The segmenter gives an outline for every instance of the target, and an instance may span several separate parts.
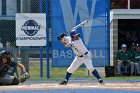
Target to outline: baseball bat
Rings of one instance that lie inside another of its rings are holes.
[[[86,20],[82,22],[74,27],[70,30],[65,33],[68,34],[68,33],[76,30],[77,28],[82,27],[89,22],[87,21],[89,20]]]

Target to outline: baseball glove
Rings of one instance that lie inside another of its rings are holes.
[[[0,69],[0,77],[4,77],[8,70],[9,70],[10,66],[8,64],[4,64]]]
[[[23,72],[20,77],[20,82],[23,83],[30,77],[29,73],[25,72]]]

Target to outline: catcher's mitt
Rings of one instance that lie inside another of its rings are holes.
[[[4,64],[0,69],[0,77],[4,77],[8,70],[9,70],[10,66],[8,64]]]
[[[26,81],[30,76],[29,73],[25,72],[23,72],[20,77],[20,82],[22,83]]]

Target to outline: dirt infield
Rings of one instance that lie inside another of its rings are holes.
[[[69,84],[65,85],[60,85],[57,83],[50,83],[46,82],[48,83],[28,83],[12,86],[1,86],[0,89],[1,91],[5,91],[18,90],[56,90],[61,89],[59,90],[64,89],[104,89],[119,90],[129,90],[140,91],[140,82],[122,82],[124,83],[120,82],[108,82],[104,84],[106,85],[100,85],[99,83],[95,82],[88,83],[84,82],[75,82],[77,83],[70,82]]]

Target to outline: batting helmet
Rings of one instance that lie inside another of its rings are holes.
[[[70,33],[70,37],[76,36],[80,36],[80,33],[78,33],[75,31],[71,32]]]
[[[0,54],[1,57],[4,57],[11,58],[11,53],[5,50],[3,50]]]

